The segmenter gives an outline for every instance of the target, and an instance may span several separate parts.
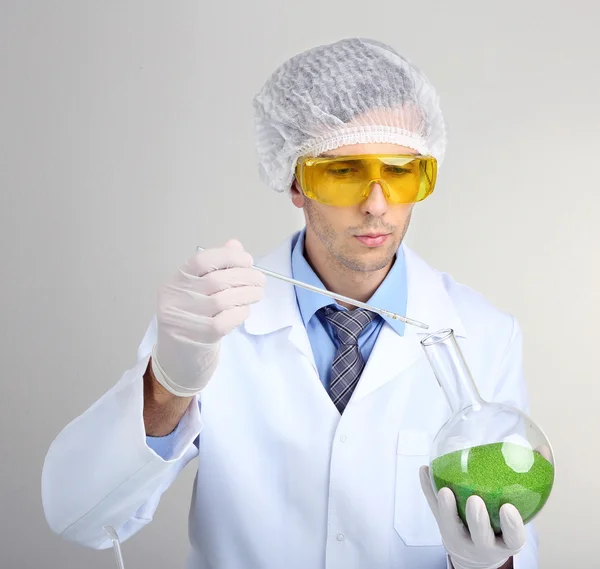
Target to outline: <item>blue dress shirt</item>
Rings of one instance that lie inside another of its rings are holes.
[[[330,305],[342,310],[347,310],[328,297],[297,287],[295,287],[296,296],[301,316],[307,331],[320,379],[327,391],[330,383],[331,367],[338,344],[332,326],[317,312],[320,308]],[[406,274],[403,250],[399,248],[394,264],[377,290],[367,302],[373,305],[402,315],[406,313],[407,297]],[[297,237],[293,246],[291,262],[293,278],[321,288],[326,288],[308,263],[304,255],[304,245],[305,229]],[[359,346],[364,362],[368,360],[384,321],[383,317],[377,315],[373,321],[367,326],[359,338]],[[404,335],[405,323],[386,317],[385,321],[400,335]]]

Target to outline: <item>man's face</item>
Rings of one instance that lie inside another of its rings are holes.
[[[313,245],[311,253],[330,258],[351,271],[367,273],[380,270],[390,266],[408,228],[414,204],[389,205],[379,184],[373,185],[370,194],[366,200],[357,205],[346,207],[326,205],[307,198],[295,181],[292,190],[292,200],[295,206],[304,210],[307,229],[307,240]],[[418,154],[415,150],[395,144],[358,144],[341,147],[324,154],[326,156],[344,156],[366,154]]]

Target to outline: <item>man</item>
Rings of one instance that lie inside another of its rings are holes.
[[[191,544],[189,569],[415,569],[536,568],[536,537],[510,504],[502,509],[503,538],[494,537],[483,501],[471,497],[468,510],[470,533],[457,518],[455,498],[448,489],[433,493],[426,468],[432,438],[447,418],[447,405],[420,348],[421,330],[263,276],[238,241],[194,254],[160,291],[157,314],[139,348],[137,362],[108,393],[63,430],[49,450],[43,473],[43,501],[49,525],[65,538],[97,549],[110,545],[102,526],[112,525],[125,540],[150,521],[162,494],[189,461],[199,455],[189,532]],[[430,330],[453,328],[486,398],[524,408],[528,405],[521,364],[521,337],[518,325],[476,293],[429,267],[402,243],[414,205],[431,194],[445,148],[445,127],[435,91],[421,72],[386,45],[369,40],[351,39],[311,50],[289,60],[274,73],[254,100],[261,176],[274,190],[290,192],[293,205],[304,210],[307,227],[259,262],[266,268],[430,324]]]

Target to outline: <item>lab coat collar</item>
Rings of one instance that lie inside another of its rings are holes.
[[[467,333],[454,303],[450,297],[446,284],[451,278],[448,274],[438,271],[430,266],[409,247],[402,245],[404,250],[407,275],[407,312],[406,316],[429,325],[429,329],[425,330],[411,325],[407,325],[405,335],[413,335],[424,336],[442,329],[451,328],[457,337],[466,337]]]
[[[405,336],[415,335],[420,336],[445,328],[452,328],[457,337],[466,336],[466,332],[455,307],[446,289],[445,281],[449,276],[434,269],[403,243],[402,247],[405,256],[407,283],[407,316],[425,323],[429,325],[429,329],[425,330],[408,325],[405,329]],[[268,276],[263,300],[251,306],[250,314],[244,325],[246,332],[253,335],[265,335],[287,327],[304,329],[293,285]],[[290,237],[266,256],[255,261],[257,265],[278,273],[291,277],[292,273],[291,262],[291,253],[296,234]],[[306,337],[306,342],[301,342],[310,349],[310,346]]]
[[[251,305],[249,315],[244,324],[246,332],[253,335],[265,335],[302,322],[293,285],[272,277],[267,277],[264,297],[259,303]],[[292,278],[291,255],[294,237],[293,235],[264,257],[255,259],[255,265],[276,272],[288,277]]]
[[[407,316],[429,325],[429,330],[424,330],[411,325],[406,325],[404,336],[398,336],[387,323],[382,327],[374,347],[351,398],[350,404],[368,395],[411,368],[425,357],[420,341],[428,334],[447,328],[452,328],[457,337],[465,337],[466,333],[456,308],[449,295],[445,282],[448,276],[433,269],[409,248],[403,244],[406,265],[407,285]],[[402,382],[402,389],[409,389],[409,383]]]

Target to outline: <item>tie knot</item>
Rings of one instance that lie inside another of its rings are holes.
[[[329,306],[327,306],[321,309],[326,320],[331,323],[341,344],[352,345],[357,344],[360,335],[371,321],[372,322],[376,315],[369,311],[362,309],[356,309],[351,311],[343,310],[337,310]]]

